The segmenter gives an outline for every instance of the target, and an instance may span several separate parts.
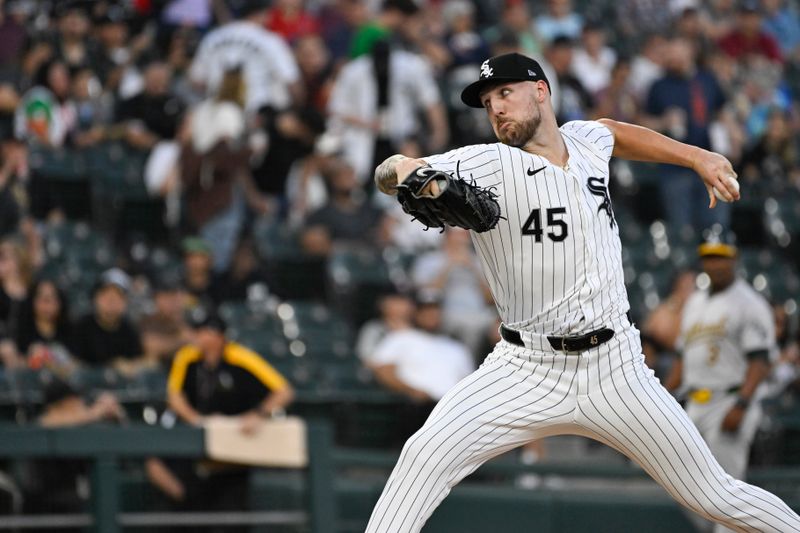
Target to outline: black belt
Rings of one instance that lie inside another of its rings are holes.
[[[548,336],[547,338],[553,349],[566,352],[581,352],[601,345],[613,338],[615,331],[609,328],[602,328],[577,336]],[[520,332],[508,328],[504,325],[500,325],[500,331],[501,337],[508,342],[520,346],[524,346]]]

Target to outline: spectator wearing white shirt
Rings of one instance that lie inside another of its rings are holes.
[[[368,321],[360,328],[356,342],[356,353],[361,360],[366,360],[374,353],[375,349],[386,336],[392,332],[410,329],[415,310],[414,303],[410,297],[400,292],[393,292],[383,296],[378,305],[381,316]]]
[[[204,88],[207,94],[211,95],[216,93],[226,71],[240,65],[248,88],[245,108],[250,114],[267,106],[280,110],[287,108],[301,94],[300,73],[290,48],[279,35],[265,29],[264,25],[268,4],[262,0],[249,0],[242,12],[242,19],[228,23],[208,33],[201,42],[190,69],[189,76],[194,85]]]
[[[423,254],[415,261],[412,271],[412,278],[417,290],[434,291],[442,295],[442,314],[443,330],[465,343],[473,353],[477,350],[485,335],[486,330],[493,324],[496,316],[489,287],[480,269],[479,259],[473,250],[469,234],[466,230],[448,227],[444,234],[444,242],[440,249]]]
[[[415,318],[416,327],[391,332],[375,347],[374,351],[365,358],[365,364],[373,370],[378,381],[388,389],[402,394],[416,402],[427,404],[440,400],[448,390],[474,370],[473,359],[464,345],[440,333],[441,317],[441,308],[438,300],[423,297],[418,300]]]
[[[594,23],[587,23],[583,29],[581,37],[581,46],[575,50],[572,62],[572,72],[585,88],[594,96],[609,85],[611,71],[616,61],[616,54],[610,47],[606,46],[606,37],[603,27]]]
[[[371,54],[360,56],[343,67],[333,85],[328,107],[331,117],[330,129],[346,140],[343,157],[355,170],[360,183],[371,182],[373,170],[382,160],[394,153],[411,153],[434,152],[445,147],[448,137],[446,116],[440,93],[429,62],[420,55],[401,50],[390,50],[386,41],[374,44]],[[430,132],[424,146],[420,146],[421,123],[418,119],[419,114],[425,114]]]
[[[631,72],[629,78],[629,86],[639,103],[643,104],[653,82],[663,76],[664,71],[663,66],[664,57],[667,42],[664,36],[659,34],[651,34],[646,38],[638,55],[634,57],[631,63]]]

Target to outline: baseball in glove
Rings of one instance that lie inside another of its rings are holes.
[[[403,210],[425,225],[427,229],[431,227],[444,229],[445,224],[475,231],[479,233],[492,230],[500,218],[500,208],[494,192],[490,189],[477,186],[474,181],[470,183],[460,178],[457,165],[456,177],[430,167],[421,167],[416,169],[401,183],[397,185],[397,196]]]

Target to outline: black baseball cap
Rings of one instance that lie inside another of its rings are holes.
[[[211,329],[223,334],[224,334],[227,328],[227,324],[221,316],[217,312],[213,310],[198,309],[189,314],[189,324],[194,329]]]
[[[470,107],[483,108],[480,97],[480,93],[486,86],[497,83],[517,81],[544,81],[550,91],[550,85],[540,64],[533,59],[518,53],[509,53],[489,58],[481,64],[479,79],[466,87],[462,92],[461,97],[462,102]]]

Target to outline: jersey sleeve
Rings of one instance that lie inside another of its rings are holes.
[[[743,321],[741,325],[741,349],[744,354],[748,354],[756,352],[766,352],[771,355],[774,350],[776,342],[775,337],[774,321],[770,307],[764,301],[756,301],[743,307],[744,312]]]
[[[441,154],[427,156],[423,158],[431,168],[451,174],[456,177],[470,181],[474,179],[478,185],[485,185],[481,182],[491,177],[497,177],[501,170],[498,163],[499,159],[496,145],[486,144],[488,145],[473,145],[455,149]]]
[[[561,130],[571,135],[581,144],[592,150],[606,162],[612,157],[615,141],[613,133],[605,126],[601,123],[596,121],[572,121],[565,124],[561,127]]]

